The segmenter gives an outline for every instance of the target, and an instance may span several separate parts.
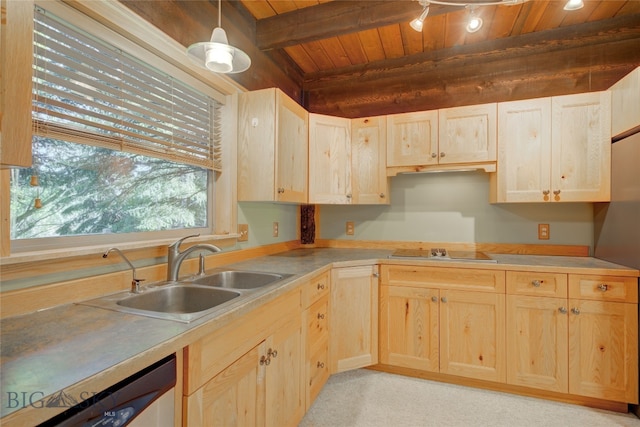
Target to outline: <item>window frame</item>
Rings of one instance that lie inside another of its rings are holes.
[[[188,60],[183,46],[118,2],[75,2],[67,5],[58,0],[36,0],[35,5],[69,22],[73,22],[74,26],[129,52],[150,65],[209,95],[221,104],[223,135],[222,139],[224,172],[210,171],[208,175],[210,193],[208,199],[208,218],[209,228],[136,233],[61,237],[42,239],[11,240],[11,255],[2,258],[4,263],[25,262],[32,258],[47,259],[70,257],[79,254],[99,252],[107,245],[119,243],[132,248],[152,247],[191,234],[201,234],[200,240],[230,241],[226,245],[235,243],[237,235],[236,159],[237,93],[244,90],[226,76],[215,75],[200,69]],[[143,40],[151,40],[162,46],[161,50]],[[2,192],[7,194],[9,185],[2,186]],[[37,240],[47,240],[56,239],[54,244]],[[77,248],[71,252],[64,248]],[[26,240],[32,240],[33,244],[29,244]]]

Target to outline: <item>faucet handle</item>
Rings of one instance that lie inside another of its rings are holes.
[[[200,236],[200,234],[196,234],[194,235],[190,235],[182,238],[169,245],[169,248],[172,248],[179,249],[180,246],[184,240],[194,237],[196,237]]]

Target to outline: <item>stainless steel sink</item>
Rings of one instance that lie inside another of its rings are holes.
[[[225,289],[175,282],[169,282],[168,284],[145,287],[140,294],[122,293],[78,303],[82,305],[86,305],[162,319],[175,320],[187,323],[222,308],[225,304],[241,296],[241,292]]]
[[[256,289],[281,280],[292,275],[285,274],[237,270],[230,270],[217,272],[191,280],[191,283],[215,287],[237,289]]]

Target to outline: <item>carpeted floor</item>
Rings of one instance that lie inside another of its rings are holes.
[[[640,426],[640,420],[634,414],[623,414],[556,402],[429,381],[362,369],[338,374],[331,377],[302,421],[299,427],[425,427],[429,426],[448,427],[487,427],[491,426],[520,427],[528,426],[537,427],[567,427],[572,426],[587,427]]]

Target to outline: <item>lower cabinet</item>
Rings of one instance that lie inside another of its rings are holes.
[[[329,348],[331,364],[330,373],[341,372],[377,364],[378,356],[378,265],[338,268],[332,269],[330,299],[330,337]]]
[[[445,288],[446,282],[455,287],[457,271],[450,268],[447,273],[441,269],[430,272],[429,268],[395,267],[391,269],[383,265],[380,305],[380,361],[384,364],[486,380],[504,382],[506,377],[504,324],[505,320],[504,294],[492,292],[478,292]],[[499,278],[505,273],[489,274],[477,271],[477,286],[487,289],[505,282]],[[422,275],[426,287],[416,287]],[[460,277],[461,283],[466,282],[463,286],[470,287],[474,285]],[[444,286],[440,289],[426,286],[431,286]],[[394,283],[398,286],[388,286]]]
[[[303,307],[307,307],[303,313],[303,322],[306,326],[305,347],[305,381],[306,408],[310,407],[329,377],[329,355],[328,351],[329,333],[329,303],[330,273],[326,272],[314,278],[307,283],[303,285]]]
[[[305,413],[305,399],[303,378],[303,338],[300,311],[300,291],[281,298],[245,317],[237,324],[222,328],[194,343],[185,350],[184,416],[183,426],[296,426]]]
[[[638,403],[638,341],[637,280],[633,278],[618,278],[610,276],[598,276],[557,274],[551,277],[542,273],[507,272],[507,337],[508,383],[538,389],[621,402]]]

